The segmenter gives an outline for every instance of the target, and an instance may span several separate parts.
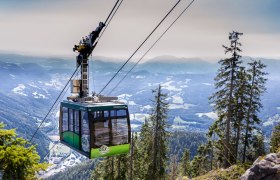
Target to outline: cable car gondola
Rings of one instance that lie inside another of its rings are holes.
[[[104,23],[100,22],[98,27],[83,41],[81,41],[79,45],[74,46],[73,50],[78,52],[77,61],[77,68],[81,67],[81,71],[80,78],[71,80],[71,91],[73,94],[60,104],[59,130],[61,143],[62,143],[86,156],[90,158],[94,158],[114,155],[128,153],[130,148],[131,135],[130,137],[131,130],[128,107],[124,104],[117,101],[117,97],[108,97],[97,95],[88,96],[89,92],[88,77],[88,58],[96,45],[95,42],[104,26]]]

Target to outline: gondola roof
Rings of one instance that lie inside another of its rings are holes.
[[[68,101],[64,101],[60,103],[64,107],[70,108],[77,109],[85,111],[108,110],[123,109],[127,109],[127,105],[123,104],[119,102],[118,103],[112,102],[76,102]]]

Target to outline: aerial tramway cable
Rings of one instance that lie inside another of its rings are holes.
[[[109,93],[108,95],[110,95],[119,85],[127,76],[139,63],[150,51],[159,41],[167,32],[176,22],[186,11],[193,3],[196,0],[192,0],[187,6],[177,17],[168,27],[160,36],[152,45],[143,55],[133,66],[124,76],[116,85]]]
[[[157,25],[152,31],[145,39],[138,47],[133,53],[126,61],[119,69],[114,75],[101,90],[98,94],[99,96],[105,89],[113,80],[124,67],[131,59],[136,53],[145,43],[151,36],[162,23],[170,14],[176,7],[179,3],[182,0],[178,0],[177,2],[169,11],[164,17]]]
[[[104,33],[107,28],[115,15],[121,5],[123,1],[124,0],[121,0],[122,1],[118,4],[117,8],[116,6],[115,4],[114,9],[116,7],[116,9],[113,13],[113,14],[109,20],[108,21],[107,27],[106,25],[103,31],[102,31],[99,37],[98,42],[100,40]],[[105,25],[107,21],[106,19],[105,23]],[[118,2],[120,0],[117,1]]]
[[[59,95],[56,99],[55,101],[48,112],[44,118],[41,122],[39,126],[38,126],[36,130],[30,139],[29,142],[31,142],[38,131],[41,127],[44,122],[47,118],[50,113],[55,105],[58,101],[60,97],[64,91],[71,80],[76,73],[80,66],[79,65],[71,76],[66,84],[62,90]]]
[[[81,65],[79,65],[71,76],[70,78],[62,90],[49,110],[44,118],[41,122],[39,126],[38,126],[36,130],[31,137],[29,141],[29,142],[33,142],[32,141],[34,137],[45,121],[55,105],[57,103],[63,92],[66,88],[67,86],[70,82],[73,77],[76,73],[80,66]],[[110,18],[112,19],[119,7],[118,5],[118,7],[117,6],[119,2],[121,0],[117,0],[117,1],[112,9],[109,14],[104,24],[106,25],[106,24],[109,19],[109,23],[111,21]],[[104,29],[102,33],[103,34],[106,29]],[[99,38],[96,43],[101,39]],[[112,13],[113,15],[111,18]],[[115,9],[116,9],[116,11],[114,11]],[[117,9],[115,8],[117,7],[117,8]]]

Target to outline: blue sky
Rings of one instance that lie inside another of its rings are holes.
[[[279,43],[280,41],[280,0],[197,0],[189,10],[174,26],[151,52],[147,57],[152,57],[162,55],[170,55],[182,57],[197,57],[215,60],[225,57],[221,44],[228,44],[228,33],[233,30],[236,30],[244,33],[241,39],[243,46],[243,55],[255,57],[274,58],[280,59]],[[4,52],[48,56],[61,56],[74,57],[75,55],[71,50],[73,45],[78,42],[81,37],[84,36],[96,26],[100,20],[104,20],[115,2],[114,0],[85,0],[81,1],[71,0],[5,0],[0,2],[0,51]],[[99,56],[120,57],[127,58],[137,46],[153,28],[177,0],[124,0],[123,4],[105,34],[94,53]],[[191,0],[182,0],[177,10],[172,14],[164,25],[150,42],[155,39],[186,5]],[[148,43],[137,56],[140,56],[148,47]]]

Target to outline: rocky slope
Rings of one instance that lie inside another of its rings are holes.
[[[272,153],[267,155],[264,157],[259,157],[249,169],[241,176],[241,180],[279,180],[280,178],[280,153]]]

